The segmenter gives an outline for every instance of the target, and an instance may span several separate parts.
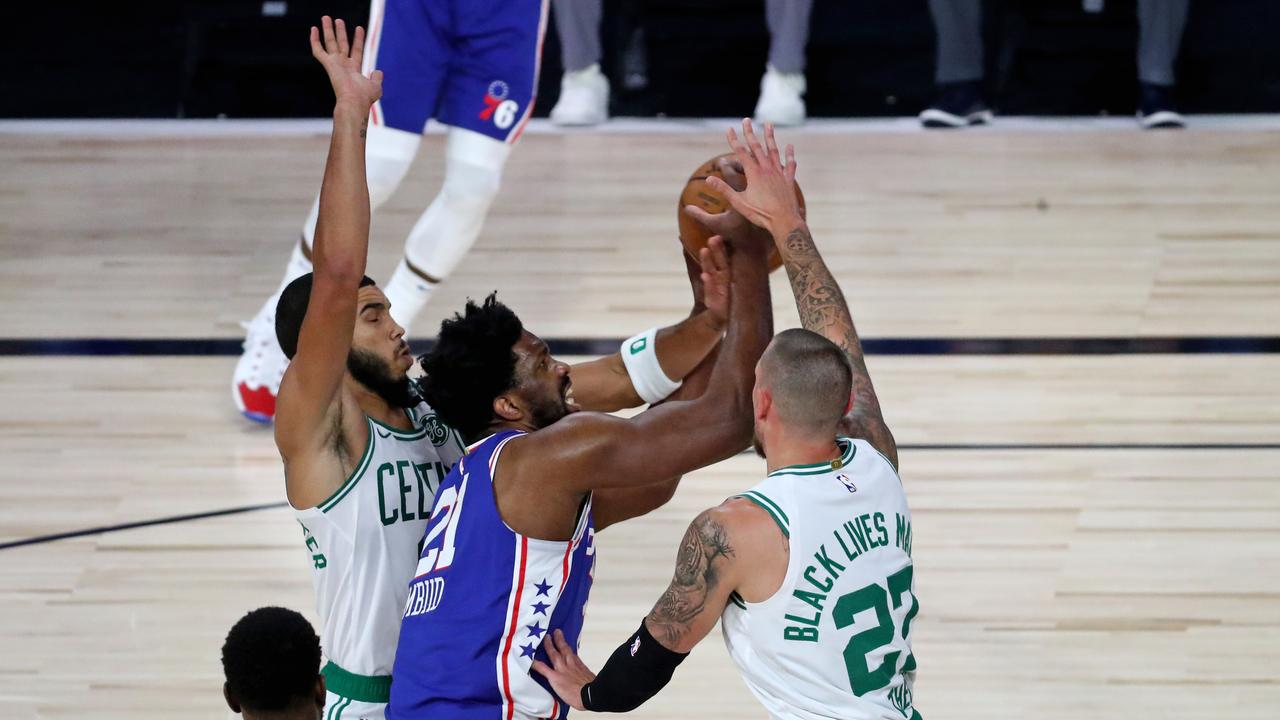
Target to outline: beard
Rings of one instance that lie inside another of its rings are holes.
[[[413,392],[407,373],[396,379],[389,364],[374,353],[353,347],[348,353],[347,368],[355,380],[394,407],[407,408],[417,405],[419,400]]]
[[[556,396],[545,398],[529,407],[530,419],[537,429],[545,428],[568,415],[571,411],[565,398],[565,393],[570,381],[567,376],[561,384],[560,391]]]
[[[767,459],[767,457],[763,444],[758,435],[753,432],[752,441],[752,447],[759,458]]]

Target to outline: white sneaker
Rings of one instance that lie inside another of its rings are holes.
[[[806,81],[803,73],[782,73],[769,64],[761,82],[761,92],[753,115],[757,122],[771,122],[777,126],[793,126],[803,124],[806,117],[806,109],[802,97],[806,91]]]
[[[560,97],[550,114],[550,119],[553,124],[565,126],[586,126],[599,124],[608,120],[609,84],[607,77],[602,73],[598,64],[594,64],[580,71],[565,73],[562,78]]]
[[[247,324],[247,336],[233,376],[232,395],[237,408],[245,417],[256,422],[269,424],[273,421],[277,396],[282,378],[289,362],[279,345],[275,332],[275,305],[279,296],[272,296],[266,303],[251,322]]]

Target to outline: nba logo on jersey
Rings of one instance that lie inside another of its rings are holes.
[[[846,488],[851,493],[857,492],[857,488],[851,479],[846,474],[841,473],[836,475],[836,477]]]
[[[630,655],[634,657],[638,651],[641,643],[641,638],[637,635],[634,641],[630,647]]]
[[[496,126],[501,129],[508,129],[515,120],[519,105],[515,100],[509,99],[510,89],[507,83],[501,80],[494,80],[489,85],[483,101],[485,106],[479,115],[480,119],[487,121],[491,119]]]

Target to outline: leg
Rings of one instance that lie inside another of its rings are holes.
[[[551,121],[558,125],[578,126],[599,124],[608,119],[609,83],[599,66],[602,54],[600,36],[603,0],[553,0],[555,21],[561,42],[564,71],[559,99],[550,114]]]
[[[566,73],[578,72],[600,62],[602,54],[600,36],[603,0],[553,0],[553,13],[562,48],[563,67]]]
[[[981,0],[930,0],[929,5],[937,36],[935,83],[939,93],[931,106],[920,113],[921,123],[928,128],[956,128],[988,123],[992,120],[992,114],[984,100],[981,86],[983,75],[983,50],[981,33],[982,13]]]
[[[930,13],[933,19],[937,36],[937,51],[935,80],[938,85],[962,82],[980,81],[983,77],[983,49],[981,33],[982,9],[980,0],[929,0]]]
[[[1139,28],[1138,57],[1139,82],[1170,87],[1175,84],[1174,65],[1179,49],[1188,10],[1188,0],[1138,0]]]
[[[406,242],[404,258],[384,287],[397,322],[408,328],[428,300],[436,285],[451,273],[477,239],[490,206],[497,193],[506,158],[533,110],[548,5],[540,0],[501,0],[495,8],[477,0],[468,0],[455,6],[456,60],[443,90],[436,117],[450,127],[446,151],[446,178],[440,192],[412,230]]]
[[[813,0],[766,0],[766,22],[770,35],[769,65],[783,74],[803,74],[805,67],[805,53],[809,31],[809,23]]]
[[[779,125],[797,125],[803,123],[806,113],[803,96],[807,88],[804,75],[805,57],[812,0],[766,0],[766,22],[771,36],[769,60],[765,74],[761,82],[761,91],[754,114],[757,119]]]
[[[447,142],[445,179],[440,192],[412,229],[406,241],[405,255],[383,288],[391,304],[391,312],[397,322],[407,328],[425,305],[439,282],[451,274],[478,237],[489,209],[499,189],[502,170],[510,151],[510,145],[470,130],[451,127]]]

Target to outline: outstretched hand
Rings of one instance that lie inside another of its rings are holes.
[[[772,123],[766,124],[764,146],[759,141],[749,118],[742,121],[743,137],[741,142],[732,127],[726,132],[729,143],[743,169],[747,184],[745,190],[739,191],[720,178],[708,177],[707,182],[713,189],[723,195],[732,208],[753,224],[775,235],[786,232],[803,220],[796,194],[795,181],[796,165],[793,146],[787,145],[785,149],[785,164],[776,142]]]
[[[368,77],[363,75],[362,68],[365,34],[363,27],[357,26],[352,40],[349,45],[345,22],[341,19],[334,21],[328,16],[322,16],[322,28],[311,27],[310,41],[313,57],[320,62],[327,72],[338,102],[352,102],[366,109],[381,97],[382,71],[376,70]]]
[[[536,659],[532,664],[532,670],[544,676],[561,699],[577,710],[586,710],[581,701],[582,687],[595,679],[596,675],[590,671],[565,639],[562,631],[558,630],[547,634],[543,646],[552,664],[550,666]]]

